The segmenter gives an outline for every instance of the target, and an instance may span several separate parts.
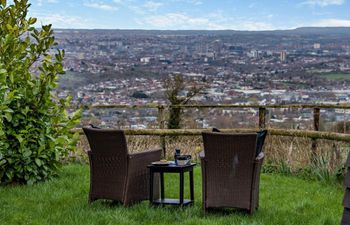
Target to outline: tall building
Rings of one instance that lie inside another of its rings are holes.
[[[281,51],[280,56],[280,60],[282,61],[286,61],[287,57],[287,52],[285,51]]]
[[[321,48],[321,44],[319,43],[314,43],[314,47],[313,45],[314,49],[320,49]]]
[[[254,58],[258,58],[259,56],[259,52],[256,50],[251,50],[251,51],[247,53],[248,57]]]

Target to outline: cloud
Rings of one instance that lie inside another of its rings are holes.
[[[323,19],[325,20],[321,20],[312,25],[315,25],[313,26],[326,27],[350,27],[350,20],[340,19]]]
[[[46,3],[57,3],[60,1],[56,0],[38,0],[37,2],[39,7],[40,6],[41,6]]]
[[[48,24],[52,24],[54,29],[55,28],[64,28],[89,29],[94,27],[90,20],[85,19],[81,17],[75,16],[70,16],[57,13],[47,13],[39,12],[41,13],[33,12],[31,16],[34,17],[38,18],[38,21],[36,25],[40,25],[41,24],[45,25]]]
[[[156,12],[158,9],[164,5],[164,3],[150,0],[146,1],[143,5],[135,1],[137,0],[114,0],[112,1],[120,7],[126,8],[136,14],[140,15],[144,15]]]
[[[301,3],[303,5],[315,6],[319,6],[324,7],[332,5],[341,5],[345,3],[345,0],[308,0]]]
[[[114,11],[118,10],[118,7],[115,7],[115,6],[102,3],[94,3],[90,2],[92,3],[84,3],[84,6],[96,9],[108,11]]]
[[[151,29],[193,29],[197,30],[201,29],[210,30],[222,30],[226,29],[239,30],[271,30],[275,28],[272,25],[267,23],[245,19],[236,20],[236,18],[232,18],[221,16],[220,17],[220,13],[214,13],[210,14],[206,17],[197,17],[191,16],[181,13],[167,13],[167,14],[147,16],[140,20],[135,21],[140,25],[149,27]]]
[[[192,0],[189,2],[195,5],[199,5],[203,4],[203,2],[199,0]]]
[[[155,11],[162,5],[159,5],[159,7],[157,2],[150,1],[146,2],[143,6],[134,1],[136,0],[113,0],[113,3],[117,4],[121,9],[123,7],[133,12],[134,13],[142,15],[147,11],[144,6],[148,7],[148,11],[149,10],[154,10]],[[161,4],[163,3],[158,3]],[[150,2],[152,3],[149,3]],[[154,3],[156,4],[153,4]]]
[[[138,21],[137,22],[141,25],[148,26],[152,29],[207,29],[213,29],[217,30],[223,28],[219,24],[211,22],[209,18],[199,17],[188,16],[188,15],[181,13],[166,13],[168,14],[157,15],[153,15],[143,18],[142,22]]]
[[[200,0],[172,0],[172,2],[181,2],[189,4],[198,5],[196,6],[201,5],[204,3]]]
[[[158,10],[163,4],[163,3],[151,1],[148,1],[142,6],[146,9],[152,12],[154,12]]]

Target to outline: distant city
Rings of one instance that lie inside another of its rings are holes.
[[[294,30],[250,32],[236,31],[153,31],[131,30],[55,30],[58,48],[66,50],[64,65],[67,72],[60,80],[59,97],[73,95],[73,105],[112,104],[140,105],[149,103],[168,104],[164,95],[163,80],[170,75],[181,74],[187,79],[205,87],[192,101],[197,104],[282,104],[305,103],[348,103],[350,96],[350,28],[299,28]],[[116,110],[97,110],[85,112],[86,124],[94,118],[97,123],[108,126],[138,128],[154,127],[156,123],[156,110],[140,110],[136,112],[114,109]],[[190,126],[204,128],[213,126],[222,127],[252,127],[257,121],[256,110],[226,109],[228,110],[204,110],[196,113]],[[269,112],[269,121],[276,126],[283,123],[296,128],[304,128],[311,125],[311,111],[305,110],[285,113],[279,110]],[[344,111],[329,110],[322,112],[326,115],[324,123],[332,123],[350,118],[350,112]]]

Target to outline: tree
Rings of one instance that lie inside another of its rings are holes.
[[[184,79],[182,75],[169,76],[164,82],[165,95],[170,104],[168,123],[168,129],[178,129],[181,127],[181,123],[182,109],[175,106],[180,105],[185,105],[196,95],[200,92],[201,88],[196,85],[197,84],[192,84],[187,91]],[[184,92],[188,93],[182,96],[180,95],[185,93]]]
[[[142,99],[149,98],[149,96],[142,91],[135,91],[132,95],[133,98],[138,98]]]
[[[69,114],[66,109],[70,102],[70,97],[63,99],[58,99],[54,93],[57,86],[58,75],[64,73],[62,63],[65,51],[57,50],[55,54],[49,54],[56,43],[51,25],[44,25],[39,29],[33,28],[37,18],[27,18],[29,5],[28,0],[14,0],[12,5],[8,5],[6,0],[0,0],[0,183],[16,183],[31,184],[48,179],[55,175],[61,163],[61,159],[67,155],[75,146],[78,135],[69,132],[80,121],[80,110]]]

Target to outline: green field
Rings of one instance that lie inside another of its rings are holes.
[[[72,164],[64,167],[59,178],[43,183],[32,186],[0,187],[0,224],[8,225],[29,224],[47,225],[72,224],[99,224],[103,225],[112,224],[126,225],[131,224],[137,225],[142,224],[177,224],[186,225],[205,224],[210,225],[214,224],[261,225],[333,225],[341,223],[343,189],[339,186],[313,181],[308,181],[294,177],[289,177],[273,174],[262,174],[261,178],[260,199],[260,208],[254,215],[250,216],[245,213],[233,210],[217,211],[212,212],[204,216],[201,207],[201,182],[200,167],[195,167],[195,206],[182,208],[172,207],[150,207],[147,201],[125,208],[120,205],[100,200],[89,205],[87,201],[89,186],[89,166]],[[178,197],[178,177],[174,174],[165,178],[167,197]],[[186,188],[189,183],[185,183]],[[187,188],[184,193],[188,193]]]
[[[318,75],[329,80],[350,80],[350,73],[325,73],[324,74],[320,74]]]

